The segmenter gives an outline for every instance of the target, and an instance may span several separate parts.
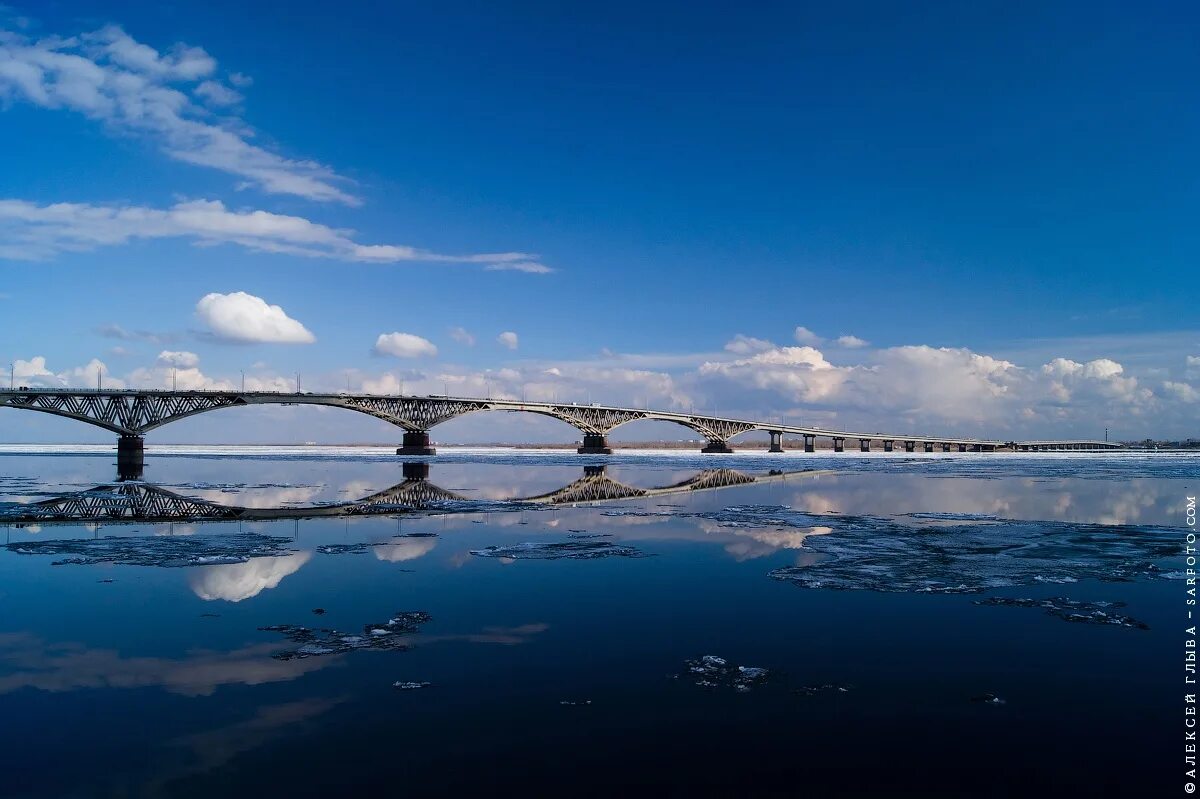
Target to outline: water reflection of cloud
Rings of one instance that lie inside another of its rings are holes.
[[[0,634],[0,661],[11,672],[0,676],[0,695],[28,687],[55,693],[86,688],[125,688],[160,687],[170,692],[190,696],[210,696],[217,687],[230,684],[253,685],[291,680],[336,662],[335,658],[318,658],[281,661],[270,656],[278,647],[271,644],[254,645],[227,652],[197,651],[178,658],[156,657],[124,657],[114,650],[89,648],[77,642],[49,643],[26,633]]]
[[[805,529],[781,530],[735,530],[734,535],[743,540],[735,541],[726,545],[725,550],[737,560],[742,561],[771,555],[782,549],[803,549],[805,539],[810,536],[830,534],[834,529],[826,526],[815,526]]]
[[[417,559],[427,554],[434,549],[437,543],[437,539],[431,536],[405,538],[394,544],[383,544],[372,547],[372,551],[378,560],[388,562],[403,562]]]
[[[146,786],[145,794],[174,793],[168,789],[175,781],[192,775],[210,772],[227,764],[239,755],[259,748],[278,739],[307,732],[315,728],[314,720],[345,701],[345,698],[316,698],[258,707],[250,717],[242,721],[174,739],[169,743],[188,752],[188,760],[151,780]]]
[[[306,551],[284,556],[253,558],[244,563],[204,566],[193,569],[189,577],[189,584],[195,595],[206,601],[219,600],[237,602],[256,596],[263,591],[277,587],[283,578],[295,573],[312,558],[312,553]]]

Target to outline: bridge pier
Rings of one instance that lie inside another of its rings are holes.
[[[734,451],[729,445],[727,441],[719,440],[709,440],[705,447],[700,450],[701,453],[716,454],[728,454]]]
[[[403,434],[403,446],[396,450],[396,454],[410,456],[422,456],[433,455],[437,452],[430,444],[430,438],[427,431],[410,431]]]
[[[144,440],[142,436],[122,434],[118,440],[117,445],[117,461],[118,479],[122,481],[131,480],[139,480],[143,477],[144,463]]]
[[[885,452],[890,452],[894,451],[894,441],[885,439],[883,443]]]
[[[904,441],[905,448],[905,452],[909,453],[913,453],[915,450],[915,441]]]
[[[769,431],[770,435],[770,445],[769,452],[774,453],[781,453],[784,451],[783,444],[783,435],[782,431]]]
[[[806,434],[803,436],[804,442],[804,452],[809,453],[815,452],[815,435]]]
[[[951,452],[951,444],[947,443],[942,443],[942,452],[947,453]]]
[[[871,439],[860,439],[860,452],[869,452],[870,450]]]
[[[967,445],[964,443],[960,443],[956,446],[958,446],[958,452],[963,453],[967,452]]]
[[[840,437],[833,438],[834,450],[835,453],[840,453],[844,452],[844,445],[845,439]]]
[[[930,453],[934,452],[934,444],[931,442],[924,442],[924,450],[926,453]]]
[[[613,453],[607,442],[605,434],[589,433],[585,433],[582,444],[576,451],[580,454],[601,454],[608,455]]]

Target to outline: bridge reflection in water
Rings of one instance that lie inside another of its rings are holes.
[[[504,509],[518,510],[528,506],[578,505],[638,498],[659,497],[827,474],[827,470],[774,471],[756,476],[728,468],[703,470],[680,482],[665,486],[645,488],[628,485],[607,475],[605,466],[587,466],[581,478],[556,490],[539,495],[498,500],[480,500],[439,487],[429,479],[430,464],[426,462],[405,463],[403,482],[352,502],[304,507],[255,508],[222,504],[192,497],[141,480],[123,480],[30,503],[0,504],[0,522],[46,524],[92,522],[117,523],[204,521],[247,521],[388,515],[419,511],[471,512],[480,509],[495,509],[499,501]]]

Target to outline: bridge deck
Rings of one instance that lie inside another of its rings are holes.
[[[816,438],[841,439],[1000,448],[1042,447],[1121,448],[1113,442],[1080,439],[1019,441],[927,434],[842,430],[821,427],[765,422],[714,415],[592,404],[532,402],[522,400],[436,396],[262,392],[144,390],[86,390],[25,388],[0,391],[0,407],[34,410],[76,419],[127,436],[139,436],[166,423],[226,407],[268,404],[341,407],[388,421],[410,432],[425,432],[437,425],[468,413],[488,410],[539,413],[567,422],[586,435],[604,436],[621,425],[640,420],[674,422],[694,430],[710,442],[727,443],[732,437],[751,431]]]

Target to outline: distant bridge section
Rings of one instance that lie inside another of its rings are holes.
[[[403,445],[396,452],[402,455],[433,455],[429,430],[446,421],[477,411],[501,411],[534,413],[555,418],[577,428],[583,439],[578,451],[587,454],[611,454],[606,436],[621,425],[642,420],[671,422],[689,428],[705,440],[702,453],[731,453],[730,439],[749,431],[768,432],[771,452],[783,452],[783,435],[803,436],[805,452],[814,452],[816,438],[831,439],[834,452],[844,452],[846,440],[858,440],[860,451],[869,451],[875,442],[881,443],[884,451],[893,451],[898,443],[907,452],[959,451],[994,452],[1003,449],[1018,451],[1100,450],[1121,448],[1119,444],[1095,440],[1009,441],[952,436],[843,431],[817,427],[753,421],[712,415],[588,404],[534,402],[494,399],[342,393],[332,394],[274,392],[41,389],[0,390],[0,407],[37,411],[73,419],[110,430],[118,435],[118,462],[141,463],[144,434],[166,424],[219,409],[255,405],[311,405],[341,408],[381,419],[403,429]]]

